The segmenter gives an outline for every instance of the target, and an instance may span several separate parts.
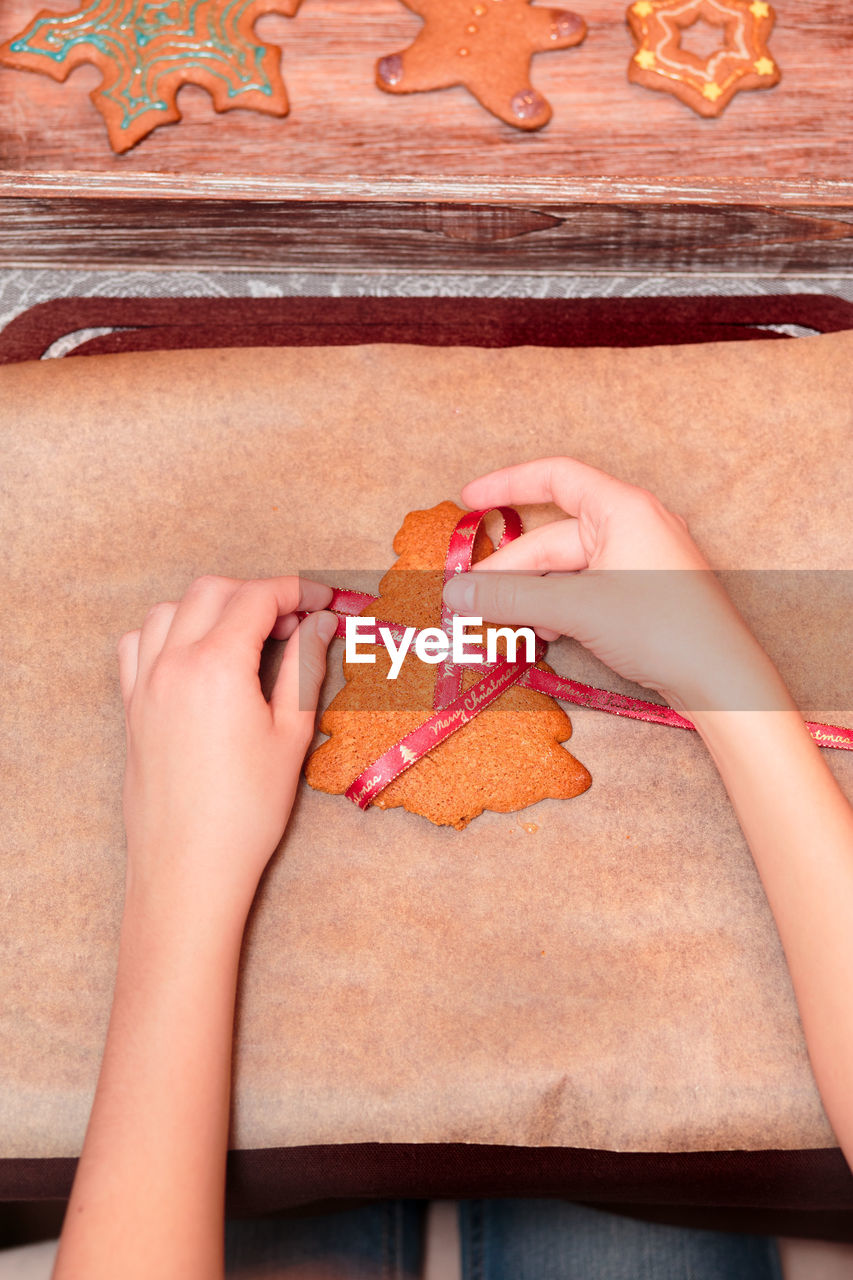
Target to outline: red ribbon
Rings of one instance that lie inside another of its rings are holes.
[[[388,750],[356,778],[345,794],[364,810],[389,783],[482,712],[514,684],[535,690],[562,701],[638,720],[694,731],[696,725],[669,707],[587,685],[540,669],[530,662],[501,659],[485,667],[482,678],[463,693],[461,689],[462,667],[449,657],[438,665],[432,715]],[[451,536],[445,568],[444,583],[471,568],[475,537],[489,510],[471,511],[460,519]],[[328,608],[338,616],[337,636],[345,638],[347,617],[358,615],[378,598],[368,594],[342,589],[335,590]],[[807,721],[806,727],[819,746],[853,751],[853,729]],[[503,520],[498,549],[516,539],[523,531],[520,517],[513,507],[493,508]],[[402,625],[376,620],[373,642],[379,644],[378,629],[385,626],[398,641],[406,630]],[[449,636],[452,623],[452,612],[442,599],[441,628]],[[486,651],[466,638],[466,650],[482,656]],[[536,662],[544,656],[548,646],[538,640]],[[362,632],[359,639],[370,644],[370,637]]]
[[[488,511],[484,510],[468,512],[459,520],[451,536],[445,567],[443,587],[458,574],[469,571],[472,564],[473,551],[476,535]],[[461,692],[462,668],[449,656],[438,666],[433,705],[436,710],[447,707]],[[499,513],[502,521],[501,535],[497,544],[497,550],[513,541],[521,535],[523,528],[520,516],[513,507],[499,507],[492,509]],[[449,637],[453,613],[442,597],[441,628]]]

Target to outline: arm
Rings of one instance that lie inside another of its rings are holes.
[[[793,705],[789,711],[700,711],[692,716],[721,774],[756,864],[785,950],[815,1078],[827,1113],[848,1163],[853,1167],[853,867],[853,810],[835,781]]]
[[[527,533],[446,587],[446,600],[456,611],[508,624],[533,625],[545,639],[571,634],[621,675],[656,690],[693,721],[717,765],[746,837],[776,921],[795,990],[815,1077],[828,1115],[849,1164],[853,1165],[853,854],[853,811],[810,737],[780,677],[725,594],[679,518],[666,510],[653,496],[570,459],[548,459],[502,470],[475,481],[462,490],[465,502],[479,508],[510,502],[556,502],[570,517]]]
[[[123,637],[119,650],[120,678],[126,713],[128,753],[123,800],[127,833],[127,883],[114,1002],[93,1109],[67,1212],[54,1274],[55,1280],[148,1277],[210,1280],[223,1272],[224,1175],[228,1128],[234,999],[244,924],[261,875],[283,832],[314,725],[314,712],[335,619],[329,613],[315,613],[296,628],[295,609],[322,609],[331,596],[328,588],[290,578],[248,583],[210,577],[195,583],[181,603],[160,605],[150,612],[141,630]],[[269,634],[289,640],[269,703],[261,692],[258,669],[262,645]]]

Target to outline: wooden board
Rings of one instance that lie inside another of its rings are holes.
[[[397,0],[305,0],[295,20],[268,14],[255,24],[258,36],[280,45],[292,112],[283,120],[240,110],[217,116],[205,91],[188,85],[179,93],[183,122],[159,128],[123,158],[110,152],[103,121],[87,97],[101,76],[91,65],[76,69],[63,86],[43,76],[0,67],[0,262],[121,262],[231,266],[419,266],[436,269],[853,271],[853,138],[852,23],[832,0],[782,0],[770,47],[784,75],[774,90],[739,93],[719,120],[703,120],[673,98],[627,83],[626,68],[633,49],[622,3],[577,3],[590,28],[583,46],[536,57],[532,79],[554,106],[554,119],[541,133],[523,134],[489,116],[463,88],[399,97],[374,88],[374,62],[413,40],[421,22]],[[0,41],[22,30],[39,6],[38,0],[2,0]],[[76,0],[53,0],[52,10],[71,12]]]

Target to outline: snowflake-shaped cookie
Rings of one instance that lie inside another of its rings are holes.
[[[302,0],[86,0],[71,14],[39,13],[25,30],[0,47],[0,63],[65,79],[73,68],[83,62],[95,63],[103,73],[102,84],[89,95],[106,120],[110,143],[116,152],[126,151],[159,125],[181,119],[176,102],[176,91],[185,83],[201,84],[210,94],[217,112],[243,107],[282,117],[288,112],[288,100],[279,71],[280,49],[260,43],[253,35],[253,24],[262,13],[274,12],[293,17]]]
[[[702,116],[718,116],[739,90],[773,87],[779,80],[781,74],[767,48],[766,41],[774,22],[774,12],[766,0],[635,0],[627,10],[627,19],[638,46],[629,64],[628,79],[649,88],[670,92]],[[701,57],[682,47],[682,33],[700,21],[721,29],[721,45],[706,57]]]
[[[401,0],[407,7],[424,19],[424,27],[411,46],[401,52],[380,59],[375,70],[377,86],[391,93],[405,93],[464,85],[487,110],[505,122],[520,129],[535,130],[546,124],[552,113],[549,102],[529,83],[530,60],[535,53],[567,48],[583,41],[587,26],[579,15],[567,10],[533,6],[530,0]]]

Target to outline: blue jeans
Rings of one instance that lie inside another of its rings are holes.
[[[472,1200],[459,1205],[464,1280],[782,1280],[775,1239],[646,1223],[559,1200]]]
[[[774,1239],[651,1224],[561,1201],[511,1199],[466,1201],[459,1206],[463,1280],[781,1280],[781,1271]],[[426,1204],[419,1201],[379,1201],[331,1213],[229,1222],[226,1232],[227,1275],[252,1280],[320,1280],[420,1280],[422,1263]]]

